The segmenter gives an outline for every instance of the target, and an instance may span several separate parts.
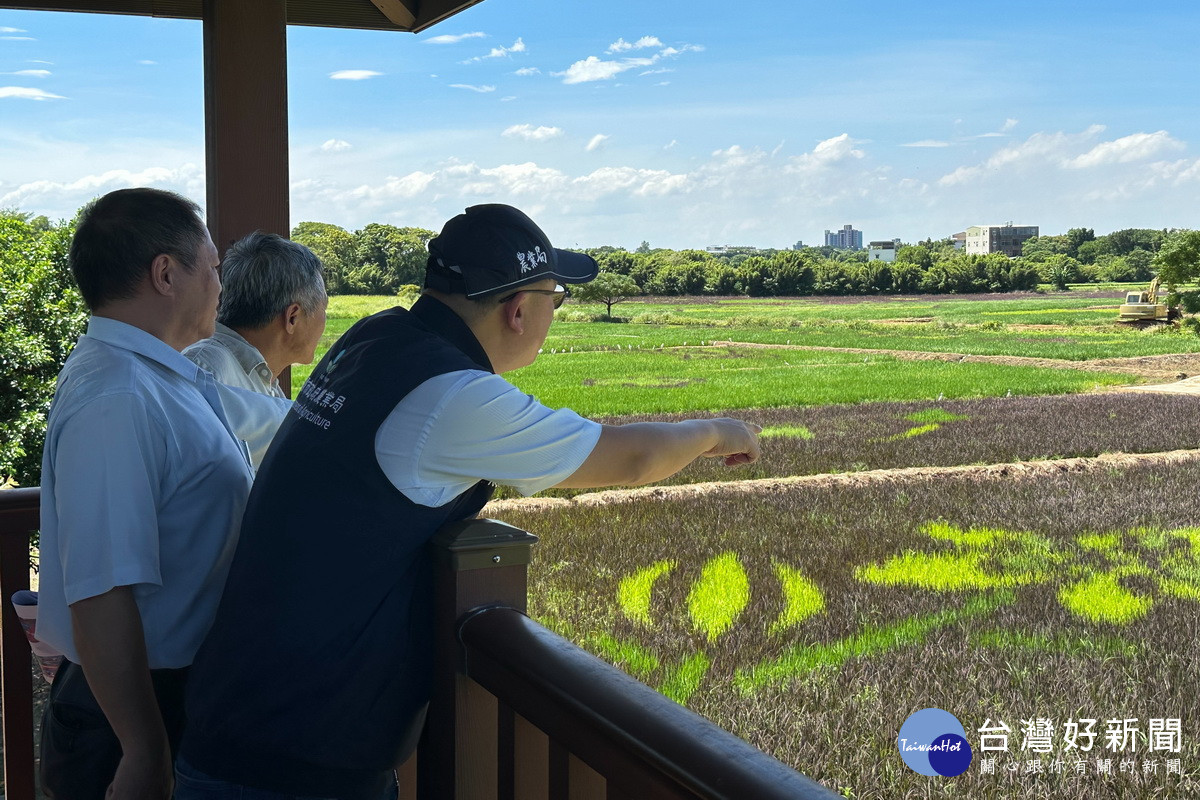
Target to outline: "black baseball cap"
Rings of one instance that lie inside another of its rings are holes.
[[[551,277],[564,284],[589,282],[597,276],[598,266],[595,260],[586,254],[554,248],[540,228],[520,210],[504,204],[485,204],[471,207],[445,224],[439,236],[429,241],[425,283],[427,288],[474,297],[481,297],[506,291],[514,291],[525,285]]]

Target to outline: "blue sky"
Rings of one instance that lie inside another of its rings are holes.
[[[432,228],[472,203],[507,202],[529,211],[559,246],[651,245],[679,248],[724,244],[776,247],[821,242],[823,231],[851,223],[870,239],[943,237],[973,224],[1038,224],[1046,234],[1086,225],[1101,233],[1124,227],[1195,227],[1200,203],[1200,76],[1194,54],[1200,7],[1193,3],[1061,2],[779,2],[487,0],[420,35],[307,28],[289,29],[292,221],[321,220],[354,229],[372,221]],[[202,31],[198,22],[0,10],[0,206],[66,218],[95,194],[130,185],[161,185],[203,201]]]

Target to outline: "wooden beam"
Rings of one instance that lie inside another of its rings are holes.
[[[419,32],[483,0],[286,0],[287,23],[291,25]],[[204,0],[0,0],[0,8],[72,12],[136,15],[186,19],[202,19]]]
[[[417,0],[370,0],[392,23],[406,30],[412,30],[417,18]]]

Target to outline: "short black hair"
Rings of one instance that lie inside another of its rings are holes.
[[[88,204],[81,211],[69,252],[69,264],[84,301],[93,310],[109,302],[133,297],[154,259],[160,255],[172,256],[189,270],[194,269],[196,256],[205,238],[205,227],[197,204],[173,192],[149,188],[115,190]]]
[[[255,329],[263,327],[295,301],[308,314],[314,313],[327,297],[321,261],[315,254],[302,244],[285,239],[278,235],[259,231],[248,235],[232,245],[222,259],[222,288],[217,320],[228,327]]]

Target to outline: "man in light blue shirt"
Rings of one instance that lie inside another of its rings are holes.
[[[173,751],[183,726],[182,693],[189,665],[215,614],[253,477],[249,449],[265,448],[288,402],[223,387],[179,352],[187,345],[212,334],[220,288],[218,254],[193,202],[152,188],[112,192],[82,210],[70,253],[71,270],[92,313],[87,330],[63,367],[50,413],[43,459],[39,636],[67,655],[53,686],[43,728],[42,777],[47,796],[61,798],[167,798],[171,795]]]

